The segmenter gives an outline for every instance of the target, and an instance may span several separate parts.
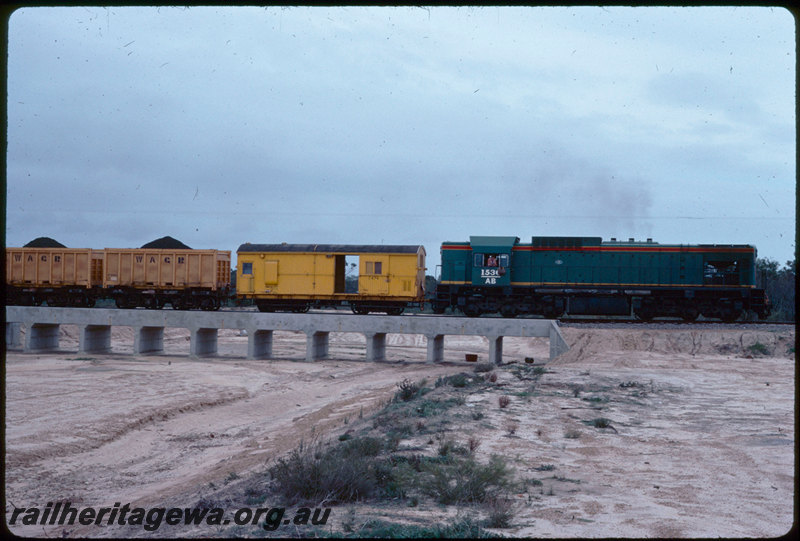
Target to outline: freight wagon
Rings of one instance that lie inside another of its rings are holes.
[[[305,312],[314,307],[333,307],[347,304],[356,315],[379,311],[394,315],[401,314],[406,307],[422,306],[424,299],[425,248],[418,245],[350,245],[310,244],[246,244],[240,246],[237,252],[237,297],[241,300],[252,300],[260,311],[284,311]]]
[[[107,295],[115,300],[117,306],[121,308],[135,308],[140,306],[159,309],[169,304],[175,309],[192,309],[217,310],[230,295],[231,251],[183,249],[113,249],[107,248],[103,251],[104,259],[103,286]]]
[[[441,245],[442,268],[432,305],[435,313],[442,313],[448,308],[459,310],[469,317],[487,313],[499,313],[507,318],[523,314],[539,314],[551,319],[565,315],[634,315],[643,321],[662,316],[676,316],[692,322],[700,315],[734,322],[747,310],[764,319],[769,313],[769,303],[763,290],[755,287],[756,248],[746,245],[666,245],[648,240],[644,242],[603,241],[598,237],[532,237],[530,243],[521,243],[518,237],[472,236],[469,242],[446,242]]]
[[[112,298],[120,308],[135,308],[140,306],[159,309],[170,303],[174,309],[198,308],[208,310],[218,309],[223,301],[230,297],[230,251],[177,249],[107,249],[102,250],[55,248],[6,248],[6,261],[7,303],[12,304],[39,305],[45,302],[50,306],[94,306],[98,299]]]
[[[89,249],[72,249],[61,247],[57,248],[6,248],[6,299],[8,304],[39,305],[45,302],[51,306],[77,306],[92,307],[103,294],[102,284],[103,252]]]

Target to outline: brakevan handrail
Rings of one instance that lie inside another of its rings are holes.
[[[6,348],[21,348],[26,352],[58,349],[58,325],[76,325],[80,327],[79,352],[98,353],[111,350],[111,326],[134,327],[134,354],[163,352],[163,329],[168,327],[190,329],[190,356],[212,356],[217,354],[217,330],[222,329],[238,329],[248,331],[248,359],[270,358],[272,354],[273,331],[301,331],[307,335],[306,361],[328,358],[329,332],[352,332],[364,334],[367,338],[366,357],[368,361],[385,360],[386,334],[421,334],[427,337],[427,362],[441,362],[444,357],[444,335],[467,335],[486,336],[489,341],[489,362],[500,363],[502,359],[502,340],[504,336],[527,337],[548,337],[550,341],[550,360],[569,349],[555,320],[531,319],[475,318],[419,315],[397,316],[359,315],[332,313],[266,313],[243,311],[218,311],[214,312],[159,310],[140,310],[6,306]],[[26,325],[25,344],[20,344],[21,324]]]

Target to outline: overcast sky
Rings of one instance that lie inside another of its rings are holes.
[[[7,246],[20,246],[39,236],[50,236],[70,247],[135,247],[168,234],[195,248],[236,249],[242,243],[424,244],[433,274],[442,241],[468,240],[470,235],[510,235],[527,242],[537,235],[599,236],[673,243],[743,243],[756,245],[760,256],[783,262],[794,258],[796,219],[795,26],[791,13],[781,8],[537,7],[428,8],[46,7],[18,9],[8,21]]]

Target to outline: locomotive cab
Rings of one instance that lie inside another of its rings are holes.
[[[473,286],[492,287],[510,286],[511,280],[512,251],[515,245],[519,243],[519,237],[479,237],[471,236],[470,240],[472,263],[471,280]]]

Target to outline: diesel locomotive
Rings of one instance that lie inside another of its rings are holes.
[[[599,237],[532,237],[529,244],[511,236],[472,236],[468,242],[444,242],[441,246],[441,271],[434,291],[425,292],[425,247],[417,245],[242,244],[238,250],[235,288],[231,282],[231,251],[178,249],[130,249],[6,248],[6,296],[8,304],[93,307],[98,299],[113,299],[119,308],[160,308],[217,310],[228,301],[255,304],[260,311],[284,311],[305,312],[311,308],[349,306],[356,315],[377,312],[398,315],[407,307],[422,307],[429,302],[435,313],[453,312],[472,317],[495,313],[507,317],[538,315],[552,320],[567,315],[635,316],[644,321],[663,316],[678,317],[691,322],[699,316],[733,322],[749,311],[764,320],[770,313],[770,303],[763,289],[755,288],[756,248],[748,245],[684,245],[612,240],[604,241]]]
[[[432,302],[433,311],[458,310],[468,316],[496,313],[506,317],[529,314],[538,314],[551,319],[568,315],[603,315],[634,316],[645,321],[661,316],[679,317],[691,322],[700,315],[729,322],[737,319],[746,311],[754,312],[761,319],[768,317],[770,305],[764,291],[755,287],[756,248],[748,245],[686,245],[660,244],[649,239],[645,242],[602,241],[601,237],[532,237],[530,243],[521,243],[519,237],[471,236],[469,242],[444,242],[441,247],[441,273]]]

